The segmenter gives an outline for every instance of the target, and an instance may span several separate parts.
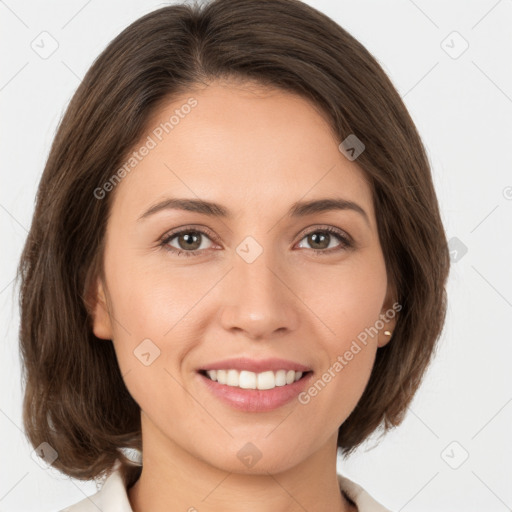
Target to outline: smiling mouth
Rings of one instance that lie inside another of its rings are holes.
[[[241,389],[258,390],[270,390],[279,387],[285,387],[304,378],[313,371],[303,372],[291,370],[266,371],[257,373],[245,370],[239,371],[235,369],[226,369],[224,370],[199,370],[199,373],[210,380],[224,385]]]

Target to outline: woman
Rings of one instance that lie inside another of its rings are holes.
[[[429,363],[444,322],[449,255],[428,162],[420,137],[401,99],[380,66],[364,47],[329,18],[297,0],[217,0],[200,6],[172,5],[148,14],[124,30],[96,60],[73,97],[57,133],[40,184],[34,218],[20,264],[21,288],[21,348],[25,370],[24,423],[30,442],[49,464],[75,479],[108,478],[98,494],[66,509],[72,511],[253,510],[384,511],[366,490],[335,471],[338,447],[345,457],[380,427],[387,431],[400,424]],[[141,457],[133,463],[125,451],[134,448]]]

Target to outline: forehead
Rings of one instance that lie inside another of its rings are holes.
[[[152,146],[117,187],[115,202],[124,207],[141,210],[151,202],[170,195],[202,198],[224,204],[235,213],[269,210],[280,205],[284,208],[297,201],[329,196],[357,200],[373,216],[371,191],[363,172],[356,163],[347,159],[338,149],[339,143],[325,115],[311,102],[295,94],[250,84],[214,82],[208,86],[191,90],[162,105],[151,117],[141,140],[134,147],[135,152],[144,145]]]

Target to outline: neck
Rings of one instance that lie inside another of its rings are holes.
[[[303,512],[308,509],[323,512],[357,512],[356,508],[340,490],[336,472],[336,436],[331,437],[324,446],[298,464],[285,470],[244,473],[225,471],[195,456],[153,430],[154,426],[147,425],[143,430],[142,470],[138,480],[128,490],[128,496],[133,512],[181,510],[189,512],[237,512],[241,510],[248,512]]]

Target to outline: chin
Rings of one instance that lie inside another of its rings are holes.
[[[299,452],[291,447],[287,450],[277,450],[268,442],[265,448],[260,445],[265,444],[257,442],[236,443],[236,448],[227,449],[223,449],[221,453],[213,455],[213,459],[205,461],[223,471],[238,474],[267,475],[268,473],[275,474],[286,471],[298,464],[300,461]]]

